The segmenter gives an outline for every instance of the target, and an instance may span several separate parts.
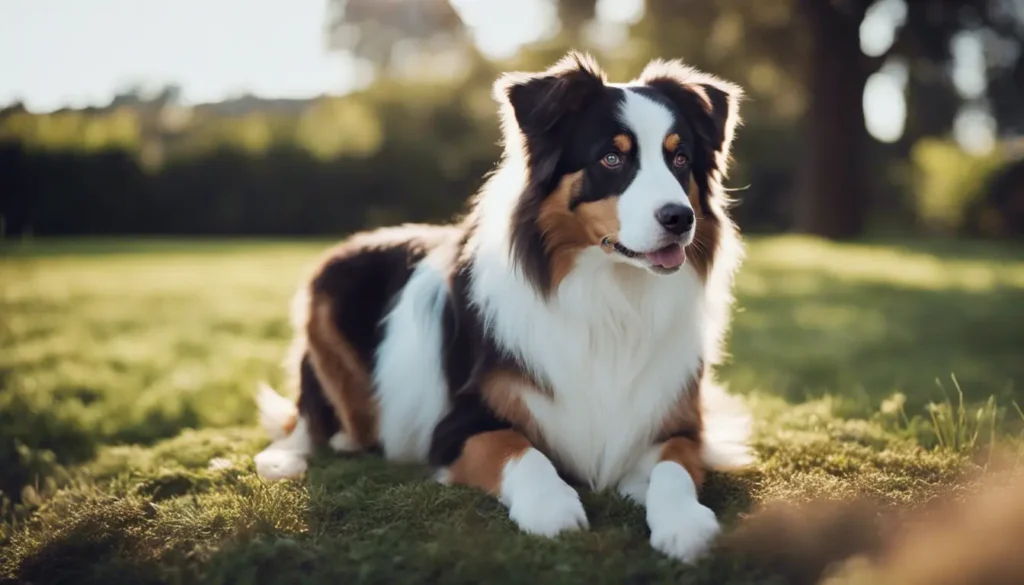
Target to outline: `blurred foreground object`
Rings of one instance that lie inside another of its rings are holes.
[[[866,502],[820,501],[802,505],[786,504],[770,505],[750,517],[723,540],[724,547],[759,568],[784,577],[790,583],[832,585],[987,585],[1024,583],[1024,556],[1021,552],[1021,538],[1024,532],[1024,477],[1017,471],[1008,482],[991,479],[967,495],[954,493],[939,503],[910,512],[883,511]]]

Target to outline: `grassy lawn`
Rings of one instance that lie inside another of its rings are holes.
[[[196,242],[93,240],[0,246],[0,489],[6,494],[0,527],[0,582],[35,583],[520,583],[672,583],[750,582],[754,570],[724,551],[691,568],[651,552],[642,510],[611,495],[584,494],[592,530],[551,541],[519,535],[498,503],[464,488],[445,488],[424,480],[424,469],[390,467],[370,456],[346,459],[320,454],[303,483],[262,484],[255,476],[250,457],[267,442],[257,430],[251,395],[260,379],[281,385],[280,363],[288,342],[287,300],[326,242]],[[1024,249],[965,243],[891,242],[841,245],[794,237],[753,240],[738,282],[738,305],[722,378],[755,409],[758,468],[739,476],[712,475],[703,499],[731,526],[759,503],[859,495],[900,509],[919,507],[953,487],[968,485],[985,463],[983,444],[992,435],[1019,437],[1023,420],[1014,407],[1024,396]],[[952,416],[959,401],[958,386],[970,411],[962,423]]]

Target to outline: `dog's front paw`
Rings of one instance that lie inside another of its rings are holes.
[[[552,463],[538,450],[531,448],[519,458],[508,462],[503,471],[500,500],[508,506],[510,518],[525,532],[550,537],[557,536],[560,532],[588,528],[588,522],[578,493],[559,476]]]
[[[571,531],[588,528],[588,521],[578,493],[565,483],[559,489],[546,493],[540,490],[532,491],[515,499],[509,509],[509,516],[524,532],[549,537],[553,537],[564,531]]]
[[[675,508],[662,509],[653,514],[648,510],[648,523],[651,530],[650,542],[653,548],[675,559],[692,564],[705,553],[720,531],[719,523],[713,511],[696,501],[679,502]]]

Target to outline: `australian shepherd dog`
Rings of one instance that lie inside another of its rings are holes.
[[[645,507],[652,547],[684,562],[699,558],[720,529],[715,513],[697,500],[707,470],[732,470],[749,462],[747,413],[715,384],[712,371],[728,321],[733,276],[743,251],[721,186],[738,117],[739,87],[675,61],[654,60],[632,83],[610,83],[590,56],[573,51],[543,73],[506,73],[494,84],[493,95],[500,106],[504,152],[501,162],[471,202],[466,217],[452,225],[404,225],[357,233],[333,248],[297,295],[293,317],[297,333],[291,368],[298,392],[297,404],[264,387],[258,395],[262,421],[274,442],[254,458],[258,474],[269,480],[303,475],[310,452],[322,444],[344,453],[378,449],[388,461],[428,463],[442,483],[474,486],[500,499],[521,531],[548,537],[589,526],[577,489],[614,490]]]

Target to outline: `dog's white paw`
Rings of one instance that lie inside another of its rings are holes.
[[[500,499],[508,506],[510,518],[526,533],[552,537],[562,532],[588,528],[588,521],[578,493],[561,478],[550,461],[539,451],[531,448],[518,459],[510,461],[504,467]]]
[[[263,479],[269,481],[275,481],[283,479],[296,479],[300,477],[306,472],[307,464],[304,454],[293,451],[271,448],[261,452],[254,457],[254,461],[257,473]]]
[[[720,532],[720,527],[714,512],[710,509],[695,501],[678,502],[675,508],[668,510],[663,509],[654,514],[648,509],[648,523],[651,530],[650,544],[653,548],[675,559],[692,564],[707,552],[708,548]]]
[[[343,431],[339,431],[332,436],[327,443],[334,452],[339,453],[348,454],[355,453],[361,450],[361,446],[351,438],[348,434]]]
[[[654,549],[682,562],[693,563],[707,552],[720,531],[719,523],[713,511],[698,501],[696,487],[688,472],[680,465],[671,461],[662,461],[652,469],[647,497],[647,520],[651,533],[650,543]]]
[[[588,521],[578,493],[565,483],[553,492],[533,490],[514,499],[509,510],[509,516],[524,532],[547,537],[553,537],[565,531],[573,531],[588,528]]]

